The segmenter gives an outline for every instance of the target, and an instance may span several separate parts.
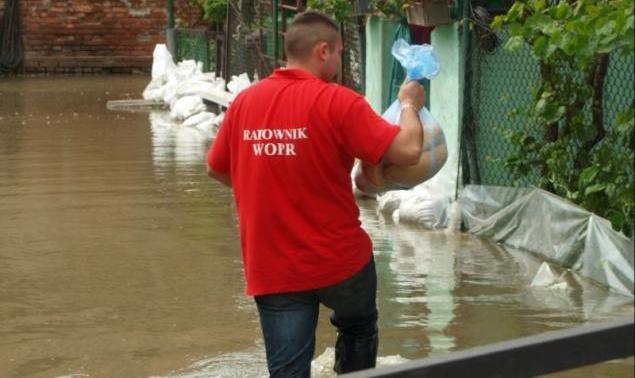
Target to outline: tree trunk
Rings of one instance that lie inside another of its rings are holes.
[[[605,137],[606,133],[604,126],[604,109],[603,98],[604,93],[603,89],[609,62],[609,54],[599,54],[594,57],[586,83],[592,87],[592,101],[591,105],[592,119],[592,127],[594,128],[595,134],[593,138],[583,143],[574,162],[576,169],[581,170],[585,168],[592,153],[593,148]]]
[[[541,93],[547,89],[552,90],[552,68],[547,64],[543,62],[540,62],[540,70],[542,82],[542,89]],[[543,137],[545,144],[555,142],[558,138],[558,124],[556,123],[549,124],[545,125],[544,124]],[[541,173],[543,177],[549,177],[549,171],[546,160],[541,163]],[[547,181],[543,189],[554,193],[555,188],[551,182]]]

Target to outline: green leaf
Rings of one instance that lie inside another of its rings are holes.
[[[562,27],[560,23],[556,21],[548,21],[550,22],[546,22],[542,28],[542,32],[545,34],[550,35],[555,33],[561,30]]]
[[[533,52],[537,57],[542,59],[545,58],[547,47],[548,42],[547,38],[543,35],[544,36],[540,36],[534,41],[533,48]]]
[[[526,18],[524,23],[530,28],[534,29],[537,31],[541,31],[546,25],[552,21],[550,17],[541,13],[536,13],[531,15]]]
[[[601,54],[605,54],[610,53],[617,49],[618,45],[614,42],[608,41],[610,42],[604,43],[600,43],[600,45],[596,50],[597,53]]]
[[[514,52],[518,51],[522,48],[524,44],[524,40],[523,37],[519,36],[514,36],[509,39],[505,45],[505,49],[509,51]]]
[[[616,117],[615,123],[616,125],[616,131],[624,135],[631,133],[634,126],[634,120],[635,122],[634,116],[633,109],[629,107],[626,111],[620,112]]]
[[[521,24],[517,22],[514,22],[510,24],[508,29],[511,35],[514,36],[522,36],[523,34],[524,29],[522,25]]]
[[[551,121],[554,122],[557,120],[561,119],[566,113],[567,108],[564,106],[559,106],[557,109],[555,116],[555,117],[556,118]]]
[[[560,20],[561,20],[567,17],[571,9],[569,3],[565,1],[560,1],[557,6],[553,8],[552,15],[555,19]]]
[[[525,7],[525,5],[521,2],[516,1],[509,10],[506,17],[508,22],[513,22],[520,18],[524,13]]]
[[[573,15],[576,16],[578,16],[582,10],[585,5],[585,1],[584,1],[581,0],[576,2],[576,6],[573,11]]]
[[[590,186],[585,189],[585,195],[587,195],[587,196],[593,193],[604,191],[606,187],[606,184],[602,183],[598,183]]]
[[[599,6],[592,4],[590,4],[585,7],[586,12],[590,17],[595,18],[599,16],[601,12],[601,10]]]
[[[578,182],[578,187],[583,187],[589,185],[595,178],[599,172],[599,168],[596,166],[592,166],[585,168],[581,173]]]
[[[614,34],[616,29],[616,22],[614,21],[611,21],[607,22],[601,22],[602,26],[598,29],[596,31],[597,34],[603,35],[607,35]],[[599,20],[602,21],[604,20]]]
[[[542,98],[536,103],[535,108],[535,112],[539,114],[541,114],[545,112],[545,108],[547,107],[548,103],[547,99],[546,98]]]
[[[546,5],[546,0],[530,0],[529,2],[529,6],[536,12],[540,12],[545,9]]]
[[[499,16],[496,16],[490,25],[491,28],[496,30],[501,28],[505,21],[506,21],[506,17],[501,15],[497,15]]]
[[[580,41],[577,35],[573,35],[570,33],[566,33],[563,37],[560,44],[560,47],[564,53],[570,56],[574,55],[578,48]]]

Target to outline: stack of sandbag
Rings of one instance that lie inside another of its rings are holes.
[[[229,91],[225,90],[225,80],[212,73],[204,73],[202,69],[202,63],[191,60],[186,60],[175,64],[171,55],[164,44],[157,44],[153,54],[152,79],[143,92],[143,99],[161,102],[167,105],[170,110],[170,116],[174,123],[186,127],[195,127],[213,137],[223,119],[224,113],[216,114],[207,110],[204,99],[211,101],[219,105],[219,109],[228,107],[237,94],[251,84],[247,74],[232,77],[232,81],[227,85]]]

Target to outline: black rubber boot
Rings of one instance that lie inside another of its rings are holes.
[[[370,336],[354,336],[348,335],[338,332],[335,348],[335,360],[334,371],[339,374],[375,367],[378,347],[378,334],[376,329]]]

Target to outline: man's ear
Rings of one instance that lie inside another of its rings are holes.
[[[326,61],[328,58],[330,52],[330,48],[328,43],[326,42],[319,42],[315,47],[315,51],[317,56],[320,61]]]

